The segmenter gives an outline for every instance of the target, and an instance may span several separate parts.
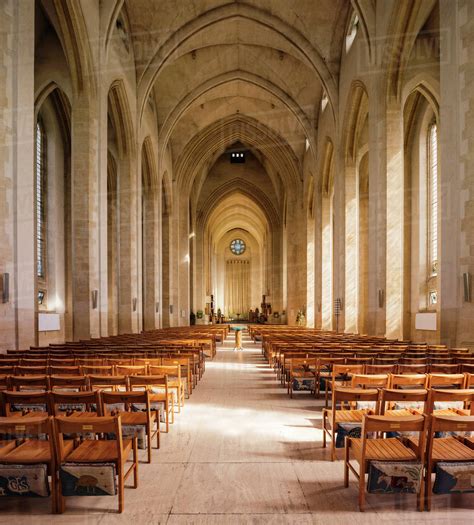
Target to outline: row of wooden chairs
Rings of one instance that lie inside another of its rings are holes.
[[[431,510],[432,493],[434,489],[432,477],[437,465],[446,462],[456,466],[469,465],[474,459],[474,438],[470,435],[474,430],[474,416],[412,415],[395,417],[388,415],[364,415],[361,424],[361,437],[346,437],[344,452],[344,486],[349,487],[349,473],[353,473],[359,483],[359,510],[364,512],[366,500],[366,477],[375,468],[379,469],[388,466],[399,465],[396,474],[383,473],[376,481],[382,488],[393,484],[398,485],[399,492],[415,492],[417,497],[417,506],[420,511]],[[440,432],[454,434],[442,438],[436,437]],[[404,433],[416,434],[416,437],[403,437]],[[471,477],[473,471],[465,473]]]
[[[36,415],[29,417],[0,417],[0,435],[14,437],[14,439],[0,439],[0,464],[18,469],[21,476],[21,468],[28,468],[45,465],[47,469],[45,483],[49,485],[47,477],[50,478],[52,513],[64,512],[65,501],[60,480],[62,474],[69,465],[105,468],[104,463],[115,467],[118,489],[119,513],[123,512],[125,482],[133,473],[133,487],[138,488],[138,464],[137,437],[123,438],[122,431],[122,415],[102,416],[87,413],[85,417],[67,416],[54,417],[42,415]],[[94,489],[100,480],[91,475],[78,477],[76,488]]]
[[[360,385],[353,387],[336,387],[332,394],[332,407],[323,409],[322,419],[323,437],[323,448],[326,448],[327,436],[331,443],[331,462],[336,458],[336,434],[345,426],[358,428],[365,414],[400,416],[424,414],[449,415],[474,415],[474,389],[439,389],[435,388],[405,389],[378,387],[366,388]]]

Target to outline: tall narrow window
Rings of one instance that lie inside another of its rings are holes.
[[[438,165],[437,126],[434,122],[429,128],[428,137],[428,210],[429,218],[428,216],[429,233],[428,240],[429,244],[428,248],[429,252],[429,269],[431,276],[437,275],[438,271]]]
[[[44,282],[46,278],[46,139],[43,124],[39,119],[36,126],[36,242],[37,246],[36,267],[36,271],[37,277]]]

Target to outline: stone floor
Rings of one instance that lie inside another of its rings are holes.
[[[125,511],[121,516],[115,513],[117,498],[67,498],[65,515],[57,516],[49,514],[49,501],[27,499],[0,501],[0,523],[31,524],[175,524],[323,524],[388,524],[402,523],[471,524],[474,501],[469,495],[462,499],[437,497],[432,513],[417,513],[413,496],[368,496],[367,511],[363,514],[357,511],[357,487],[353,479],[348,490],[343,487],[342,461],[331,463],[327,452],[321,448],[321,403],[305,393],[297,394],[294,399],[290,399],[262,358],[260,348],[244,336],[244,352],[233,352],[230,338],[220,349],[214,361],[208,362],[206,373],[168,435],[163,433],[161,450],[155,452],[152,465],[140,463],[140,482],[138,490],[126,489]]]

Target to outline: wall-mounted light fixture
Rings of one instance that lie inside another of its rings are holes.
[[[467,273],[463,273],[463,285],[464,297],[464,301],[470,303],[472,300],[472,296],[471,292],[472,286],[472,278],[470,273],[466,272]]]
[[[133,312],[136,312],[137,310],[137,299],[136,297],[132,299],[132,304]]]
[[[379,308],[383,308],[385,303],[385,290],[383,289],[379,289],[378,292],[378,302]]]
[[[169,306],[169,312],[172,316],[173,312],[173,306],[171,303]]]
[[[158,313],[159,313],[160,308],[160,304],[161,303],[157,302],[155,304],[155,312]]]
[[[97,309],[98,303],[98,290],[92,290],[91,294],[92,298],[92,309]]]
[[[0,292],[2,303],[8,303],[9,301],[9,273],[2,273],[4,274],[0,274]]]

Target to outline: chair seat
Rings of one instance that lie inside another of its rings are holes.
[[[367,440],[366,449],[366,460],[393,461],[416,460],[416,455],[414,451],[407,447],[397,438],[386,438],[384,439],[375,439]],[[362,439],[358,438],[350,439],[351,447],[358,461],[362,454]]]
[[[2,463],[20,464],[24,464],[47,463],[51,461],[51,450],[49,441],[35,440],[28,440],[23,443],[1,458]],[[73,446],[73,442],[65,442],[65,447],[68,452],[72,450]]]
[[[121,419],[122,425],[146,425],[148,421],[146,412],[127,412],[121,411],[119,412]],[[156,421],[156,412],[151,410],[150,415],[151,422]]]
[[[463,444],[455,437],[447,437],[445,438],[435,438],[433,441],[433,448],[432,457],[433,461],[459,461],[474,460],[474,450]]]
[[[16,447],[16,441],[14,440],[0,440],[0,458],[7,454]]]
[[[384,414],[385,416],[396,417],[400,417],[411,416],[421,414],[423,412],[416,409],[412,409],[404,408],[405,409],[400,409],[386,410]]]
[[[451,416],[464,415],[469,416],[470,414],[470,410],[451,408],[445,408],[443,409],[439,409],[433,410],[433,415],[438,416]]]
[[[373,412],[368,409],[355,409],[353,410],[335,410],[335,419],[336,423],[355,422],[362,422],[364,416]],[[327,412],[327,417],[331,423],[333,416],[333,410],[329,409]]]
[[[84,440],[79,446],[66,456],[63,462],[70,462],[85,463],[98,462],[117,461],[117,442],[114,440]],[[132,449],[132,439],[123,439],[123,445],[124,457],[127,458]]]

